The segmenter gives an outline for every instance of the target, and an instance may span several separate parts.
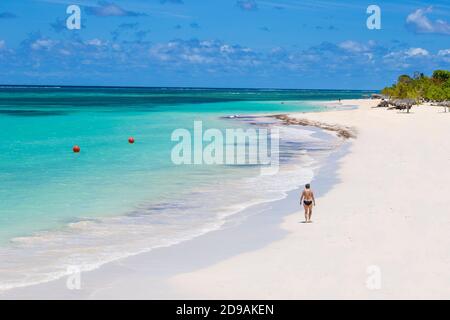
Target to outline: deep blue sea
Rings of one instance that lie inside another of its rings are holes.
[[[323,102],[340,99],[360,98],[373,92],[356,91],[156,88],[1,87],[0,95],[0,290],[47,281],[65,275],[69,266],[77,266],[83,270],[90,270],[112,260],[180,242],[216,229],[236,213],[252,204],[280,199],[289,191],[311,180],[315,169],[320,166],[320,155],[333,147],[333,137],[325,138],[314,129],[302,127],[286,127],[263,118],[247,118],[243,116],[294,112],[327,111]],[[194,121],[202,121],[204,128],[226,129],[265,126],[277,126],[280,131],[280,173],[269,177],[260,177],[258,166],[208,165],[175,165],[171,160],[171,151],[175,144],[171,139],[172,131],[182,128],[192,130]],[[74,145],[80,146],[81,153],[71,152]],[[128,144],[128,137],[134,137],[136,143]]]

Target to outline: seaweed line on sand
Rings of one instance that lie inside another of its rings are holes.
[[[356,138],[357,133],[355,128],[347,127],[336,124],[329,124],[317,121],[310,120],[306,119],[299,119],[291,117],[285,114],[281,114],[277,115],[271,116],[281,121],[286,125],[293,125],[312,126],[324,129],[325,130],[336,132],[338,137],[345,139]]]

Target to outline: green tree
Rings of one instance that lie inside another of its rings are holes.
[[[412,83],[413,79],[408,75],[403,75],[399,76],[399,77],[397,82],[400,83],[408,84]]]
[[[432,78],[440,83],[443,83],[449,80],[450,78],[450,71],[444,70],[437,70],[433,72]]]
[[[450,71],[446,70],[435,70],[431,78],[426,76],[422,73],[418,72],[414,73],[413,78],[405,74],[398,77],[397,82],[390,87],[387,87],[382,90],[382,93],[393,98],[408,98],[418,100],[435,100],[437,101],[450,100]]]

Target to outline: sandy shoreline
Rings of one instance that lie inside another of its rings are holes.
[[[291,115],[292,117],[358,128],[358,136],[351,148],[351,152],[343,158],[338,174],[341,181],[329,193],[318,199],[312,225],[299,224],[301,213],[291,215],[284,219],[282,228],[290,233],[283,239],[272,243],[264,249],[240,255],[205,269],[191,273],[179,275],[170,280],[172,285],[185,291],[185,296],[200,298],[254,298],[319,299],[353,298],[357,299],[450,298],[450,239],[448,235],[450,224],[446,186],[450,178],[450,173],[444,169],[450,164],[450,145],[438,137],[446,137],[450,132],[450,118],[437,107],[415,107],[410,114],[371,108],[378,101],[360,100],[356,110]]]
[[[287,199],[261,206],[271,214],[248,218],[246,223],[206,235],[183,244],[115,262],[83,275],[83,290],[68,291],[64,279],[45,284],[9,291],[0,298],[92,298],[107,299],[112,298],[165,299],[177,298],[192,299],[277,299],[354,298],[358,299],[401,298],[450,298],[450,240],[447,234],[450,226],[450,218],[445,188],[450,176],[445,170],[450,163],[450,145],[444,141],[450,132],[450,119],[439,107],[413,108],[410,114],[371,108],[378,101],[364,100],[350,100],[342,104],[357,104],[360,108],[352,110],[294,114],[290,115],[293,119],[324,123],[358,129],[358,138],[352,141],[350,151],[339,160],[338,182],[334,181],[334,168],[323,171],[313,186],[321,191],[313,217],[315,223],[307,225],[300,223],[304,215],[298,211],[297,191],[291,192]],[[369,288],[366,283],[372,270],[380,271],[379,289]],[[325,186],[335,184],[330,191]]]

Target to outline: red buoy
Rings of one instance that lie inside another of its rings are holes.
[[[129,143],[132,144],[135,142],[134,138],[132,137],[131,136],[128,140]]]
[[[73,152],[75,153],[79,153],[80,151],[80,147],[77,145],[76,144],[73,148]]]

